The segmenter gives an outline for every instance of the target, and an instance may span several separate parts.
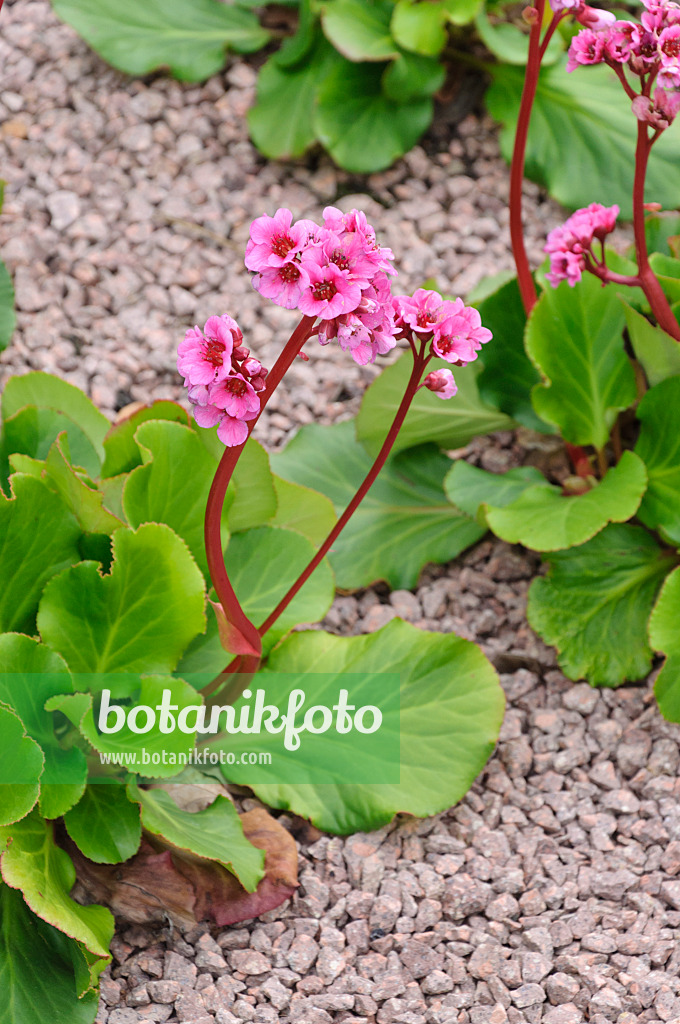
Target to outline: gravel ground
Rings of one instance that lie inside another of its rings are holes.
[[[679,730],[660,719],[648,686],[600,692],[568,682],[557,669],[554,654],[531,633],[524,616],[526,590],[539,568],[536,557],[488,539],[453,564],[426,569],[416,593],[378,588],[337,600],[324,625],[343,634],[374,631],[396,614],[426,628],[457,632],[479,642],[498,669],[510,703],[499,749],[463,803],[429,821],[399,820],[379,832],[338,840],[288,822],[299,838],[302,885],[294,899],[259,921],[220,932],[200,930],[186,936],[134,928],[118,932],[112,968],[104,975],[98,1023],[273,1024],[483,1024],[680,1021],[680,833]],[[432,276],[446,292],[464,294],[484,276],[510,266],[506,213],[507,177],[491,122],[470,115],[453,131],[440,125],[394,169],[359,181],[321,159],[308,166],[280,167],[264,163],[247,140],[243,115],[253,98],[253,68],[239,61],[201,87],[186,87],[162,78],[132,82],[104,65],[70,30],[57,22],[45,0],[5,1],[0,54],[5,74],[0,113],[1,174],[9,182],[0,227],[0,251],[16,279],[19,326],[13,345],[0,358],[0,380],[32,368],[55,372],[86,389],[109,415],[132,400],[181,397],[173,353],[186,327],[224,310],[236,315],[257,355],[270,363],[295,319],[285,311],[265,306],[251,289],[240,261],[251,218],[286,204],[299,216],[317,217],[326,203],[366,208],[384,242],[394,248],[405,292]],[[262,420],[262,438],[275,447],[299,424],[353,412],[374,368],[359,368],[331,346],[295,366]],[[468,459],[500,471],[525,459],[514,434],[504,433],[469,445]],[[561,214],[527,185],[530,251],[537,260],[545,233]]]

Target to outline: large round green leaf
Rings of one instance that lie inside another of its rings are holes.
[[[664,553],[645,529],[629,525],[610,525],[584,545],[549,555],[549,574],[535,580],[529,591],[528,622],[544,640],[558,649],[560,667],[570,679],[584,678],[593,685],[617,686],[623,682],[641,679],[651,668],[652,653],[647,638],[647,622],[656,596],[664,578],[675,563],[675,558]]]
[[[444,483],[445,490],[450,500],[465,513],[481,522],[484,521],[480,505],[487,504],[497,507],[504,507],[512,503],[532,485],[545,484],[545,478],[539,470],[531,466],[518,467],[502,473],[491,473],[460,459],[455,462],[447,474]]]
[[[384,66],[366,63],[355,64],[344,62],[329,70],[319,87],[318,102],[314,116],[314,126],[317,137],[340,166],[351,172],[367,174],[386,169],[398,158],[413,147],[429,126],[433,112],[433,101],[427,97],[415,98],[398,104],[391,101],[383,94],[381,79]]]
[[[424,564],[430,562],[446,562],[483,536],[484,529],[449,503],[443,491],[443,479],[450,465],[449,460],[431,445],[400,454],[386,465],[332,548],[330,559],[340,588],[357,588],[385,578],[393,587],[413,587]],[[277,473],[293,482],[320,490],[329,497],[339,515],[352,499],[372,465],[372,459],[354,437],[354,424],[350,421],[327,427],[312,425],[302,428],[282,453],[271,458]]]
[[[39,779],[43,770],[44,760],[43,754],[38,744],[26,734],[23,723],[15,713],[4,705],[0,705],[0,826],[8,825],[25,817],[35,805],[39,794]]]
[[[148,420],[166,420],[189,425],[191,421],[187,412],[176,402],[159,400],[134,411],[116,422],[107,433],[104,444],[105,457],[102,472],[103,477],[114,477],[127,472],[143,464],[142,453],[135,441],[135,435],[139,425]]]
[[[129,799],[125,788],[120,783],[106,784],[102,781],[87,787],[81,799],[65,816],[64,823],[69,835],[86,857],[96,863],[116,864],[127,860],[137,852],[141,839],[141,823],[139,805]]]
[[[627,303],[623,302],[624,311],[629,338],[636,358],[644,370],[648,383],[652,387],[669,377],[680,375],[680,344],[658,326],[653,325],[647,318]]]
[[[45,642],[63,656],[72,672],[169,672],[173,670],[182,652],[194,636],[204,629],[204,580],[184,542],[165,524],[145,524],[135,531],[123,527],[113,534],[113,563],[110,575],[100,575],[98,562],[84,562],[65,571],[51,581],[45,589],[38,614],[38,627]]]
[[[59,655],[33,638],[15,633],[0,634],[0,700],[14,709],[19,716],[28,735],[39,744],[46,760],[40,780],[40,810],[44,817],[54,819],[64,814],[82,795],[87,780],[87,765],[82,751],[75,745],[64,749],[55,735],[53,716],[45,710],[45,703],[52,696],[74,692],[72,678],[64,661]]]
[[[626,451],[618,464],[610,469],[603,480],[589,491],[575,495],[564,495],[561,489],[546,482],[528,487],[510,503],[502,507],[493,507],[493,494],[488,504],[484,506],[485,518],[491,530],[502,539],[512,543],[519,543],[536,551],[553,551],[580,545],[594,536],[610,522],[623,522],[631,518],[638,509],[647,484],[647,475],[643,461],[631,451]]]
[[[550,288],[541,295],[528,321],[525,339],[528,354],[544,377],[544,383],[535,385],[532,395],[534,409],[542,419],[557,426],[566,440],[577,445],[591,444],[599,449],[604,446],[619,412],[632,404],[637,397],[633,368],[625,352],[623,334],[625,319],[615,288],[604,288],[597,278],[587,275],[573,289],[563,282],[557,289]]]
[[[144,75],[159,68],[169,67],[177,79],[188,81],[203,81],[223,68],[227,46],[241,52],[253,52],[267,44],[270,35],[260,25],[256,16],[238,6],[218,3],[213,0],[145,0],[141,4],[133,0],[100,0],[94,5],[88,0],[54,0],[53,6],[57,15],[69,24],[110,64],[131,75]]]
[[[665,664],[655,683],[655,691],[659,707],[664,717],[671,721],[680,722],[680,631],[677,626],[680,621],[680,569],[676,569],[668,577],[664,584],[649,622],[649,637],[652,647],[666,656]]]
[[[662,381],[645,393],[638,407],[637,415],[642,425],[635,451],[644,460],[649,477],[649,485],[640,507],[639,518],[652,529],[660,529],[674,544],[680,544],[680,376],[674,376]]]
[[[313,703],[335,702],[339,688],[346,684],[348,672],[357,680],[378,673],[399,673],[401,714],[386,717],[384,727],[392,730],[400,741],[401,782],[393,784],[343,784],[347,751],[342,757],[337,736],[333,746],[301,744],[297,751],[286,751],[281,742],[276,745],[268,784],[253,783],[253,788],[265,802],[311,818],[319,828],[341,833],[378,828],[400,811],[422,816],[437,813],[461,799],[482,768],[495,746],[503,717],[504,697],[494,670],[476,645],[449,634],[426,633],[396,619],[378,632],[368,636],[341,638],[320,632],[294,633],[274,651],[258,682],[266,687],[268,673],[291,673],[289,687],[279,686],[266,697],[285,712],[290,688],[305,687],[306,675],[324,673],[323,680],[309,696]],[[274,748],[275,737],[236,734],[224,741],[225,748],[235,753]],[[223,769],[229,780],[250,782],[249,769],[231,764]],[[310,782],[284,782],[288,763],[297,777],[306,776]],[[305,761],[308,752],[314,750],[313,761]]]
[[[327,37],[337,50],[351,61],[382,61],[394,59],[398,54],[398,50],[390,32],[390,20],[394,6],[392,0],[334,0],[322,8],[322,24]]]
[[[77,960],[86,968],[85,960],[78,942],[33,914],[18,891],[0,882],[0,1014],[0,1024],[37,1024],[41,1021],[48,1021],[54,1024],[92,1024],[97,1012],[98,998],[96,991],[90,991],[80,998],[75,976]]]
[[[541,71],[534,105],[527,148],[526,170],[529,177],[546,186],[553,197],[569,208],[583,207],[594,201],[620,205],[622,218],[632,217],[632,191],[637,122],[615,73],[603,65],[577,69],[573,74],[566,73],[564,59]],[[501,148],[507,160],[511,156],[524,77],[524,68],[495,63],[492,69],[494,80],[485,98],[490,115],[502,123]],[[672,209],[677,203],[676,170],[680,154],[680,140],[676,132],[666,132],[652,151],[646,185],[648,198]]]
[[[7,456],[16,453],[26,455],[33,459],[45,460],[50,449],[61,433],[65,433],[67,440],[67,448],[72,466],[82,467],[90,477],[96,477],[100,469],[100,460],[94,445],[84,431],[66,414],[49,408],[28,406],[6,419],[3,424],[3,443]]]
[[[394,446],[393,452],[432,441],[444,448],[458,448],[468,443],[473,437],[513,426],[513,420],[503,413],[487,404],[480,398],[477,381],[482,365],[476,362],[455,370],[458,392],[454,398],[443,402],[425,388],[416,394]],[[404,393],[413,364],[411,352],[407,352],[380,374],[365,393],[356,423],[357,437],[372,455],[378,453]],[[448,365],[441,360],[433,360],[431,369],[444,369]]]

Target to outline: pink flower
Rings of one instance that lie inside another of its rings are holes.
[[[187,330],[184,341],[178,346],[177,370],[192,385],[206,385],[216,380],[220,380],[227,376],[231,370],[231,358],[234,347],[239,345],[243,337],[235,321],[227,315],[220,317],[214,316],[207,319],[203,333],[196,327]]]
[[[562,11],[574,10],[579,8],[584,0],[550,0],[550,7],[554,13],[558,13]]]
[[[244,421],[227,415],[223,415],[217,430],[217,437],[228,447],[234,447],[244,443],[248,436],[248,427]]]
[[[582,279],[582,273],[585,268],[585,256],[568,251],[551,254],[551,264],[550,271],[546,274],[546,278],[553,287],[557,287],[565,279],[572,288]]]
[[[211,404],[194,405],[193,412],[194,418],[198,425],[204,428],[210,428],[214,426],[222,420],[224,413]]]
[[[611,12],[591,7],[584,3],[576,15],[576,18],[579,23],[594,31],[600,31],[609,28],[612,24],[616,22],[616,15]]]
[[[254,276],[252,280],[253,287],[264,296],[286,309],[297,309],[303,291],[309,283],[308,273],[298,262],[290,262],[278,268],[269,268]]]
[[[446,318],[434,328],[432,348],[436,355],[452,363],[469,363],[477,358],[476,352],[493,337],[491,331],[481,325],[480,313],[472,307],[465,306],[461,298],[452,303],[447,304],[451,309]]]
[[[260,400],[251,384],[247,382],[241,374],[236,374],[225,379],[212,386],[210,390],[210,399],[213,405],[227,413],[231,417],[248,420],[253,418],[260,410]]]
[[[408,325],[412,330],[421,333],[431,333],[437,325],[442,322],[449,313],[456,310],[450,309],[454,304],[444,299],[437,292],[420,288],[416,290],[413,296],[398,296],[394,298],[394,307],[398,324]]]
[[[358,306],[361,300],[361,285],[350,279],[346,272],[342,271],[334,264],[322,266],[313,259],[303,261],[302,266],[308,278],[308,284],[299,299],[298,307],[303,314],[320,318],[324,320],[334,318],[342,313],[351,312]]]
[[[424,380],[422,385],[436,394],[441,399],[447,399],[454,396],[458,391],[452,372],[447,369],[429,372]]]
[[[571,72],[581,65],[593,65],[603,62],[605,41],[604,35],[591,29],[583,29],[572,39],[569,49],[566,71]]]
[[[252,222],[249,241],[246,249],[245,264],[248,269],[254,271],[263,271],[270,267],[281,267],[288,262],[307,245],[308,239],[307,222],[292,224],[292,212],[284,208],[279,208],[273,218],[265,215]]]
[[[597,203],[592,203],[587,207],[576,211],[566,222],[549,233],[544,250],[550,255],[551,261],[550,271],[545,277],[555,287],[565,279],[572,287],[581,279],[582,273],[586,268],[586,256],[590,253],[594,238],[603,243],[606,236],[614,230],[619,210],[617,205],[606,207]]]
[[[658,129],[665,129],[672,123],[680,109],[680,92],[668,92],[661,88],[657,88],[654,93],[653,102],[649,97],[639,96],[632,101],[632,108],[638,120],[645,122]]]

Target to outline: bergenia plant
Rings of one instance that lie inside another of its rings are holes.
[[[211,578],[218,598],[216,607],[226,648],[236,656],[225,671],[226,675],[256,671],[262,654],[262,640],[325,557],[386,463],[415,394],[424,387],[440,399],[453,398],[457,389],[452,371],[446,368],[426,372],[433,357],[461,367],[475,360],[482,345],[491,339],[491,331],[482,326],[479,313],[460,299],[449,300],[430,290],[418,289],[412,297],[392,294],[390,279],[395,273],[392,250],[380,246],[364,213],[355,209],[346,214],[333,207],[327,207],[321,225],[309,220],[294,221],[290,210],[282,209],[253,221],[245,256],[246,267],[254,273],[252,284],[260,294],[286,309],[296,309],[303,315],[270,372],[244,347],[242,331],[229,315],[208,317],[203,330],[191,328],[179,348],[178,369],[182,374],[196,422],[203,427],[217,427],[217,435],[227,447],[210,492],[205,521],[205,542]],[[360,366],[392,351],[400,341],[408,345],[412,358],[411,373],[382,447],[360,486],[314,556],[263,621],[256,626],[243,611],[224,564],[220,528],[224,498],[244,445],[258,418],[296,357],[308,358],[302,348],[313,337],[323,346],[336,342]]]

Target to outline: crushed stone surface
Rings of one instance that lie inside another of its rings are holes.
[[[509,704],[498,750],[459,806],[426,821],[401,818],[377,832],[343,838],[323,836],[282,815],[300,843],[301,888],[291,901],[257,921],[221,930],[120,929],[113,942],[113,965],[104,973],[97,1024],[241,1024],[520,1024],[680,1023],[680,731],[660,718],[649,685],[598,691],[563,678],[553,652],[534,637],[525,620],[526,591],[540,567],[538,557],[489,538],[453,563],[426,569],[415,592],[374,588],[337,599],[323,626],[344,635],[372,632],[396,615],[425,628],[455,632],[478,642],[500,673]],[[490,120],[469,115],[440,147],[417,147],[390,171],[357,180],[326,161],[286,167],[265,163],[248,141],[243,116],[254,96],[255,72],[239,60],[198,88],[159,77],[133,81],[109,68],[53,16],[46,0],[5,1],[0,42],[4,81],[0,104],[2,175],[8,182],[0,230],[0,252],[16,282],[19,325],[13,344],[0,358],[0,379],[35,368],[55,373],[84,388],[109,415],[131,401],[182,397],[175,366],[175,347],[187,327],[218,311],[236,315],[256,356],[271,363],[295,322],[294,315],[260,301],[240,261],[252,218],[286,204],[299,216],[319,217],[324,205],[362,206],[398,259],[401,290],[410,291],[432,276],[446,293],[464,294],[486,275],[510,267],[506,209],[507,177]],[[300,424],[352,414],[376,368],[359,368],[331,345],[295,366],[261,422],[260,437],[275,448]],[[516,435],[506,432],[472,442],[464,454],[471,462],[499,472],[524,460]],[[530,255],[538,262],[545,234],[561,217],[558,209],[527,184]]]

